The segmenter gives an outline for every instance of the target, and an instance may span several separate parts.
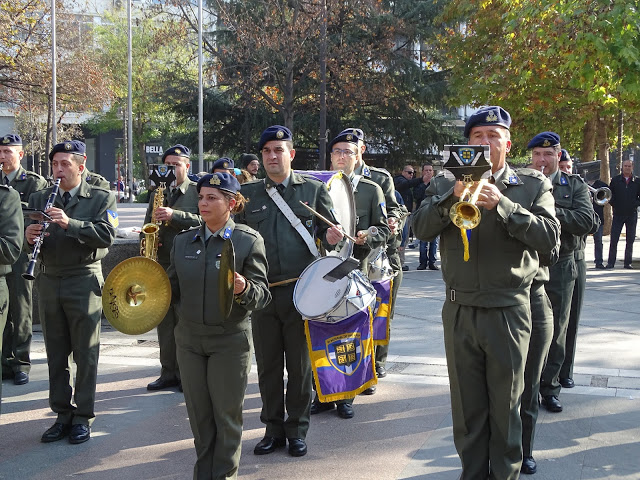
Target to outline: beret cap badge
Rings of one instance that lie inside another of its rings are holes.
[[[486,121],[489,122],[494,122],[498,120],[498,118],[495,112],[491,111],[487,114],[486,119]]]
[[[545,140],[542,145],[543,147],[547,147],[551,146],[551,144],[549,140]]]
[[[228,162],[224,162],[223,164],[224,168],[228,168],[229,167],[229,163]]]
[[[10,142],[9,138],[7,137],[3,137],[2,142],[4,144],[6,144]]]
[[[219,177],[217,176],[213,176],[210,181],[209,183],[212,185],[220,185],[221,183],[221,181]]]
[[[351,141],[353,139],[353,135],[349,134],[346,137],[347,140]]]
[[[71,143],[66,143],[65,142],[64,147],[66,150],[71,150],[73,147]]]
[[[178,148],[176,148],[174,152],[174,153],[179,154],[181,153],[181,150]]]
[[[276,134],[276,136],[278,139],[282,139],[284,136],[284,132],[282,130],[278,130]]]

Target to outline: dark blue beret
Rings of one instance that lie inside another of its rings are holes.
[[[359,140],[357,136],[349,128],[348,131],[343,131],[330,142],[328,149],[331,150],[333,146],[337,143],[344,142],[351,143],[357,145]]]
[[[560,139],[559,135],[554,132],[546,131],[547,132],[542,132],[533,137],[527,146],[527,149],[531,149],[537,147],[552,147],[560,145]]]
[[[75,154],[84,156],[86,153],[86,146],[83,142],[76,140],[72,140],[70,141],[64,142],[56,144],[52,149],[49,155],[49,159],[53,160],[55,153],[62,152]]]
[[[167,156],[172,155],[182,157],[189,159],[190,158],[191,150],[185,146],[180,144],[176,144],[165,151],[162,156],[163,163]]]
[[[364,134],[362,130],[357,128],[349,128],[342,130],[339,135],[346,134],[351,134],[355,136],[360,141],[364,142]]]
[[[286,127],[278,125],[273,125],[264,130],[261,135],[258,147],[258,150],[261,151],[265,144],[269,141],[275,140],[284,141],[293,141],[292,132]]]
[[[0,138],[0,144],[4,146],[19,146],[23,145],[22,140],[20,136],[16,134],[8,134]]]
[[[489,106],[481,108],[470,116],[467,120],[464,131],[464,136],[469,139],[470,132],[473,127],[478,126],[496,125],[504,128],[509,129],[511,124],[511,118],[508,112],[499,106]]]
[[[561,162],[564,161],[571,161],[571,158],[569,154],[566,149],[561,149],[561,157],[559,161]]]
[[[214,163],[212,167],[211,172],[212,172],[217,169],[219,169],[230,170],[234,168],[234,161],[231,159],[226,157],[222,157],[217,160]]]
[[[199,193],[203,186],[206,187],[216,188],[234,194],[236,194],[241,188],[240,184],[235,177],[228,173],[223,172],[214,173],[205,175],[198,180],[197,185],[197,190]]]

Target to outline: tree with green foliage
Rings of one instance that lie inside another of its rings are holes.
[[[148,180],[148,172],[143,166],[144,144],[152,140],[175,141],[194,128],[194,119],[179,118],[172,110],[172,105],[181,100],[171,94],[183,83],[192,84],[197,77],[197,65],[196,48],[192,32],[182,20],[169,18],[160,12],[151,11],[147,14],[135,17],[132,29],[132,84],[134,165],[138,165],[134,176]],[[127,51],[128,47],[127,20],[122,11],[114,11],[105,13],[102,24],[95,27],[96,48],[94,54],[111,79],[113,100],[108,110],[93,118],[86,126],[95,134],[124,129],[123,119],[126,115],[128,91]]]
[[[516,150],[521,152],[529,139],[541,130],[554,130],[561,134],[563,145],[575,152],[581,150],[581,161],[592,161],[598,146],[598,156],[602,161],[601,178],[606,181],[609,177],[608,146],[613,143],[617,133],[614,129],[620,109],[632,115],[640,108],[640,85],[637,80],[640,73],[640,12],[637,0],[585,0],[577,3],[554,0],[493,0],[452,0],[441,18],[449,26],[440,39],[439,62],[451,71],[452,88],[459,103],[485,104],[496,103],[508,108],[514,119],[513,139]]]

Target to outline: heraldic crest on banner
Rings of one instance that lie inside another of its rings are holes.
[[[377,383],[374,361],[374,347],[372,333],[373,314],[371,308],[367,307],[342,321],[332,324],[314,321],[305,320],[305,329],[318,397],[322,403],[353,398],[358,394]]]

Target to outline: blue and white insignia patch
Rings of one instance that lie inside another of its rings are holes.
[[[311,228],[313,225],[313,220],[307,220],[305,223],[306,227]]]
[[[566,177],[565,176],[561,176],[560,179],[560,184],[563,185],[568,185],[568,181]]]
[[[220,268],[220,260],[216,260],[215,264],[215,268],[219,270]]]
[[[26,173],[24,172],[23,172],[20,177],[20,180],[25,180],[27,177]]]
[[[233,230],[231,226],[227,226],[223,234],[223,237],[225,240],[230,238]]]
[[[365,165],[362,170],[362,173],[364,177],[370,178],[371,176],[370,169]]]
[[[384,218],[387,218],[386,202],[382,202],[378,205],[380,205],[381,211]]]
[[[514,185],[517,184],[518,184],[518,177],[514,175],[511,175],[508,180],[510,184]]]
[[[114,228],[118,227],[119,223],[118,215],[117,212],[111,210],[107,210],[107,220]]]

